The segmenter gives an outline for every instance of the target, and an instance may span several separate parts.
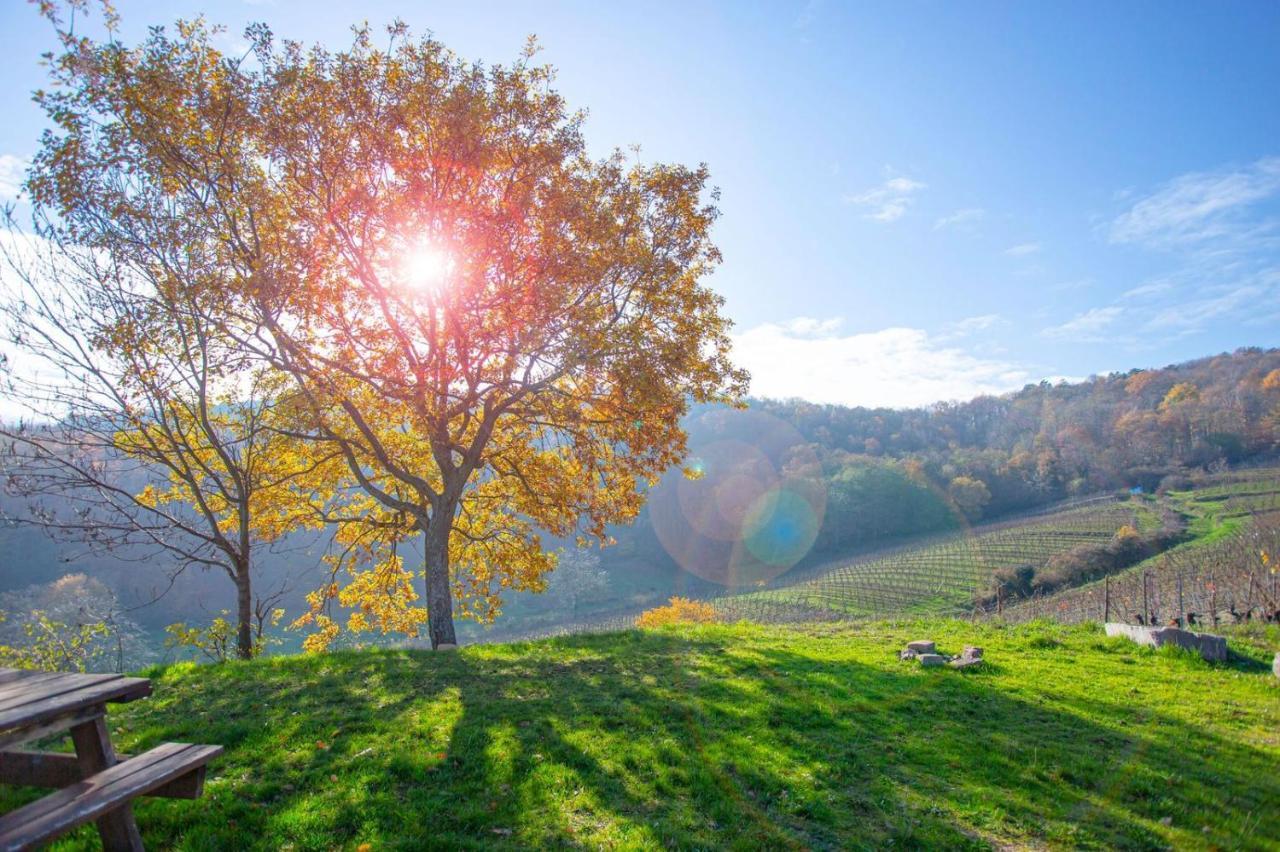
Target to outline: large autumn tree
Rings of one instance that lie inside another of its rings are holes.
[[[362,516],[399,532],[385,541],[420,535],[431,644],[454,643],[453,599],[481,618],[491,615],[504,588],[541,589],[555,559],[541,547],[540,532],[607,539],[605,525],[632,519],[643,503],[644,486],[685,455],[681,418],[691,401],[737,401],[747,379],[729,363],[729,322],[705,279],[720,260],[709,233],[717,214],[706,168],[647,164],[618,152],[601,158],[588,153],[581,114],[571,112],[529,50],[510,66],[485,66],[461,60],[432,38],[415,39],[399,24],[381,49],[362,28],[344,52],[277,42],[263,26],[249,29],[252,63],[221,57],[200,22],[153,33],[136,49],[65,35],[55,120],[36,165],[46,171],[59,214],[82,227],[109,229],[118,209],[180,211],[194,242],[218,262],[224,332],[258,362],[289,377],[296,402],[290,436],[335,449],[375,510]],[[127,174],[128,192],[113,191]]]

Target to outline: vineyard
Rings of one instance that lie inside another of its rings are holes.
[[[1229,474],[1200,488],[1169,494],[1170,503],[1195,519],[1191,528],[1200,534],[1190,541],[1122,573],[1097,582],[1005,609],[1001,616],[1011,622],[1046,616],[1064,622],[1107,620],[1154,624],[1180,624],[1193,628],[1210,628],[1226,623],[1280,619],[1280,569],[1275,560],[1280,553],[1280,481],[1272,470],[1247,474]]]
[[[829,618],[896,615],[966,614],[972,611],[975,594],[989,586],[995,570],[1026,565],[1043,565],[1052,557],[1083,544],[1108,541],[1121,526],[1146,526],[1151,509],[1138,503],[1109,500],[971,530],[925,544],[867,556],[825,568],[821,575],[779,587],[740,595],[721,596],[715,603],[728,617],[755,620],[794,620],[800,615]]]

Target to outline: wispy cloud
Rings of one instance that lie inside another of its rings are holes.
[[[1222,292],[1170,305],[1156,312],[1144,325],[1147,330],[1170,333],[1190,334],[1198,332],[1211,321],[1227,317],[1240,317],[1249,312],[1266,308],[1275,308],[1279,280],[1272,280],[1269,285],[1264,282],[1251,283],[1232,287]]]
[[[914,201],[916,194],[928,186],[924,183],[902,175],[889,178],[881,184],[859,193],[844,196],[844,202],[868,209],[864,217],[882,222],[892,222],[902,217]]]
[[[1259,318],[1280,314],[1280,157],[1265,157],[1245,166],[1232,166],[1180,175],[1146,193],[1134,193],[1125,200],[1127,208],[1110,223],[1108,237],[1113,243],[1137,246],[1166,254],[1174,264],[1158,276],[1123,293],[1116,302],[1130,306],[1136,327],[1150,334],[1187,336],[1205,331],[1214,325],[1258,323]]]
[[[806,28],[814,22],[823,5],[823,0],[807,0],[796,17],[793,22],[793,27],[797,29],[802,29]]]
[[[1004,255],[1015,257],[1026,257],[1040,252],[1042,247],[1039,242],[1030,242],[1012,246],[1004,250]]]
[[[14,201],[21,190],[21,186],[28,163],[25,159],[9,154],[0,154],[0,202]]]
[[[946,216],[940,217],[935,221],[934,230],[949,228],[963,228],[971,226],[985,217],[985,210],[981,208],[961,208]]]
[[[1123,308],[1116,306],[1108,306],[1089,309],[1063,324],[1043,329],[1041,334],[1047,338],[1072,342],[1100,342],[1105,339],[1100,333],[1112,326],[1124,312]]]
[[[1251,207],[1280,193],[1280,157],[1267,157],[1245,167],[1188,173],[1175,178],[1139,200],[1111,223],[1110,238],[1114,243],[1132,243],[1162,248],[1193,247],[1224,238],[1249,239],[1274,230],[1274,222],[1258,220],[1249,214]]]
[[[817,402],[850,405],[883,406],[920,406],[943,400],[967,399],[980,395],[1008,392],[1039,378],[1025,367],[1004,360],[981,357],[916,328],[891,328],[869,333],[839,334],[839,320],[802,318],[783,323],[767,323],[748,330],[734,337],[734,359],[752,373],[752,393],[775,398],[798,397]],[[971,319],[973,326],[996,321],[984,317]],[[823,329],[821,334],[810,333],[814,329]]]
[[[1141,300],[1167,293],[1172,290],[1174,285],[1170,281],[1164,280],[1141,285],[1130,289],[1121,294],[1120,300]]]
[[[970,335],[988,330],[1004,322],[1003,318],[998,314],[993,313],[968,317],[953,323],[948,327],[949,335],[957,337]]]

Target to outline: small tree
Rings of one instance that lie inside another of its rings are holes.
[[[7,371],[5,391],[28,410],[28,419],[0,425],[9,452],[2,461],[7,491],[28,498],[28,511],[16,520],[36,524],[55,536],[143,563],[164,555],[172,577],[189,566],[224,571],[236,588],[236,649],[241,657],[253,656],[255,554],[290,530],[321,520],[309,502],[328,460],[315,446],[286,437],[278,428],[284,408],[278,377],[252,365],[232,346],[211,319],[217,297],[208,282],[217,269],[176,240],[182,226],[168,215],[145,221],[113,220],[108,231],[95,236],[44,213],[45,197],[38,192],[32,232],[22,233],[11,216],[3,253],[11,297],[0,305],[17,356]],[[39,187],[45,167],[38,165],[32,184]]]

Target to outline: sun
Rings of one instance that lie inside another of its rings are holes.
[[[439,246],[425,241],[411,246],[404,255],[402,263],[402,273],[406,284],[415,289],[430,290],[438,288],[447,281],[454,268],[454,262],[449,253]]]

